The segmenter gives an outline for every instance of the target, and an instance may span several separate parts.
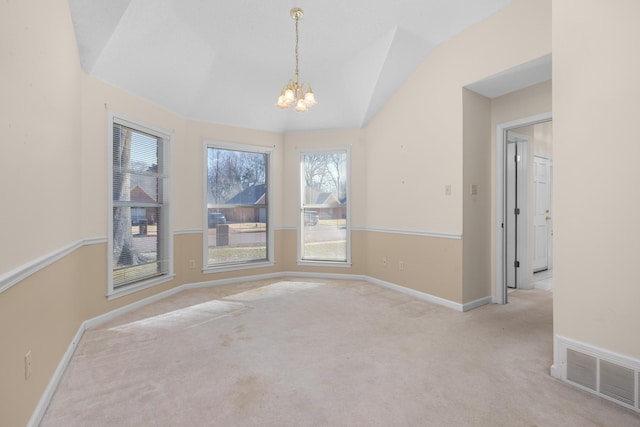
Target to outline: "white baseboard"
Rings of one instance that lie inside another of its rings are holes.
[[[78,330],[62,358],[38,403],[26,427],[37,427],[39,426],[52,398],[63,375],[84,332],[85,329],[84,322]]]
[[[426,301],[440,305],[462,312],[463,310],[463,305],[449,300],[418,291],[412,289],[374,278],[367,277],[367,281],[371,283],[409,295],[421,300]]]
[[[462,311],[465,312],[493,302],[493,297],[491,296],[486,296],[486,297],[478,299],[474,301],[469,302],[462,305]]]

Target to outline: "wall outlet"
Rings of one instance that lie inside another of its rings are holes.
[[[188,263],[188,268],[191,269],[195,269],[195,260],[189,260]]]
[[[400,271],[404,271],[404,261],[399,261],[399,265],[398,266]]]
[[[25,354],[24,358],[24,362],[25,380],[29,379],[31,375],[31,366],[32,362],[31,355],[31,350],[30,350]]]

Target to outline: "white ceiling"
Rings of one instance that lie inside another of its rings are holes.
[[[509,4],[511,0],[341,0],[268,0],[69,0],[83,68],[91,75],[190,119],[279,132],[326,129],[362,128],[436,45]],[[319,104],[306,113],[278,110],[274,105],[280,90],[293,75],[294,67],[295,23],[288,13],[292,7],[301,7],[305,14],[299,25],[300,39],[300,79],[311,83]],[[495,81],[485,81],[470,89],[489,95],[506,80],[504,76],[497,76]],[[517,84],[527,86],[530,76]]]

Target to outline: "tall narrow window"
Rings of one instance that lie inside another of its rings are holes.
[[[143,285],[150,285],[167,279],[171,269],[171,245],[168,232],[169,224],[166,206],[168,182],[166,155],[170,139],[169,135],[114,117],[112,121],[111,146],[112,169],[111,190],[112,195],[111,212],[110,267],[109,294],[116,293],[122,290]]]
[[[240,145],[207,145],[207,183],[205,219],[205,265],[210,268],[227,267],[235,268],[243,266],[249,267],[272,261],[271,248],[271,232],[269,224],[269,173],[270,149]]]
[[[330,151],[300,151],[300,158],[301,188],[300,197],[301,203],[299,221],[299,262],[315,262],[319,261],[349,264],[350,260],[350,231],[348,195],[349,190],[348,161],[348,149],[334,149]]]

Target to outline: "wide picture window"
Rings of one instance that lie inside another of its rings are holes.
[[[349,220],[348,189],[348,149],[314,152],[300,151],[301,178],[300,187],[300,197],[301,201],[299,223],[299,262],[325,262],[349,265],[350,261],[349,238],[350,233]]]
[[[168,228],[169,222],[166,208],[168,181],[166,162],[170,136],[159,131],[145,127],[114,117],[112,121],[111,147],[112,169],[111,189],[112,197],[110,253],[110,267],[109,293],[113,294],[126,289],[155,284],[168,279],[171,268],[171,245]]]
[[[272,260],[271,251],[271,231],[269,225],[269,170],[270,150],[257,147],[217,145],[207,145],[207,159],[205,227],[205,265],[209,268],[233,268],[258,266]]]

